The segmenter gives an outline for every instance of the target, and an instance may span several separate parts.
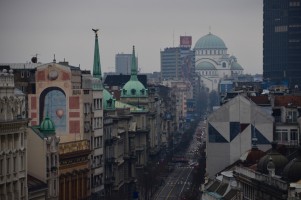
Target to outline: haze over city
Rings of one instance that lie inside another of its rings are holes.
[[[151,1],[140,1],[136,0],[122,1],[77,1],[45,1],[29,0],[25,1],[0,1],[0,59],[2,63],[20,63],[29,62],[32,56],[38,54],[39,61],[43,63],[52,62],[54,53],[58,62],[65,59],[75,66],[80,65],[82,69],[92,69],[93,59],[94,36],[90,28],[100,28],[99,41],[102,70],[106,72],[115,70],[115,54],[120,53],[131,53],[131,46],[135,44],[141,72],[147,72],[160,71],[160,51],[167,47],[179,46],[180,35],[192,35],[192,48],[200,37],[206,35],[209,31],[223,39],[228,49],[228,53],[237,57],[238,61],[244,68],[246,73],[254,74],[262,72],[262,1],[258,0],[249,1],[245,0],[197,0],[183,1],[179,0]]]

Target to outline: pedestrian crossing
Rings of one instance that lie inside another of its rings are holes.
[[[191,185],[191,182],[179,181],[169,181],[169,183],[168,181],[166,185],[173,185],[171,186],[176,185],[182,185],[186,184],[187,185]]]
[[[177,166],[177,168],[186,169],[193,169],[193,167],[191,166]]]

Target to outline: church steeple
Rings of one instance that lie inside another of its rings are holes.
[[[102,81],[101,67],[100,58],[99,48],[98,39],[98,33],[97,33],[99,29],[92,29],[95,33],[95,42],[94,55],[93,72],[93,77],[98,78]]]
[[[131,65],[131,79],[129,80],[138,80],[137,75],[137,66],[135,52],[135,46],[133,46],[132,56]]]

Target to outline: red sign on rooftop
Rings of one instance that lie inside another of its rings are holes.
[[[180,36],[180,44],[181,48],[182,46],[186,47],[190,47],[192,43],[192,36]]]

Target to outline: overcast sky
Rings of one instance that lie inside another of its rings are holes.
[[[80,64],[81,69],[93,69],[94,34],[91,29],[96,28],[100,29],[99,41],[102,70],[106,72],[115,70],[115,53],[131,53],[133,44],[135,45],[140,67],[142,72],[160,71],[160,51],[167,47],[179,46],[180,35],[191,35],[193,46],[199,38],[207,34],[210,26],[212,33],[220,37],[225,43],[228,48],[228,53],[237,57],[238,61],[245,69],[245,73],[254,74],[262,72],[262,0],[0,0],[0,63],[12,63],[29,62],[32,56],[37,53],[40,63],[52,62],[54,53],[58,62],[64,59],[76,67]]]

